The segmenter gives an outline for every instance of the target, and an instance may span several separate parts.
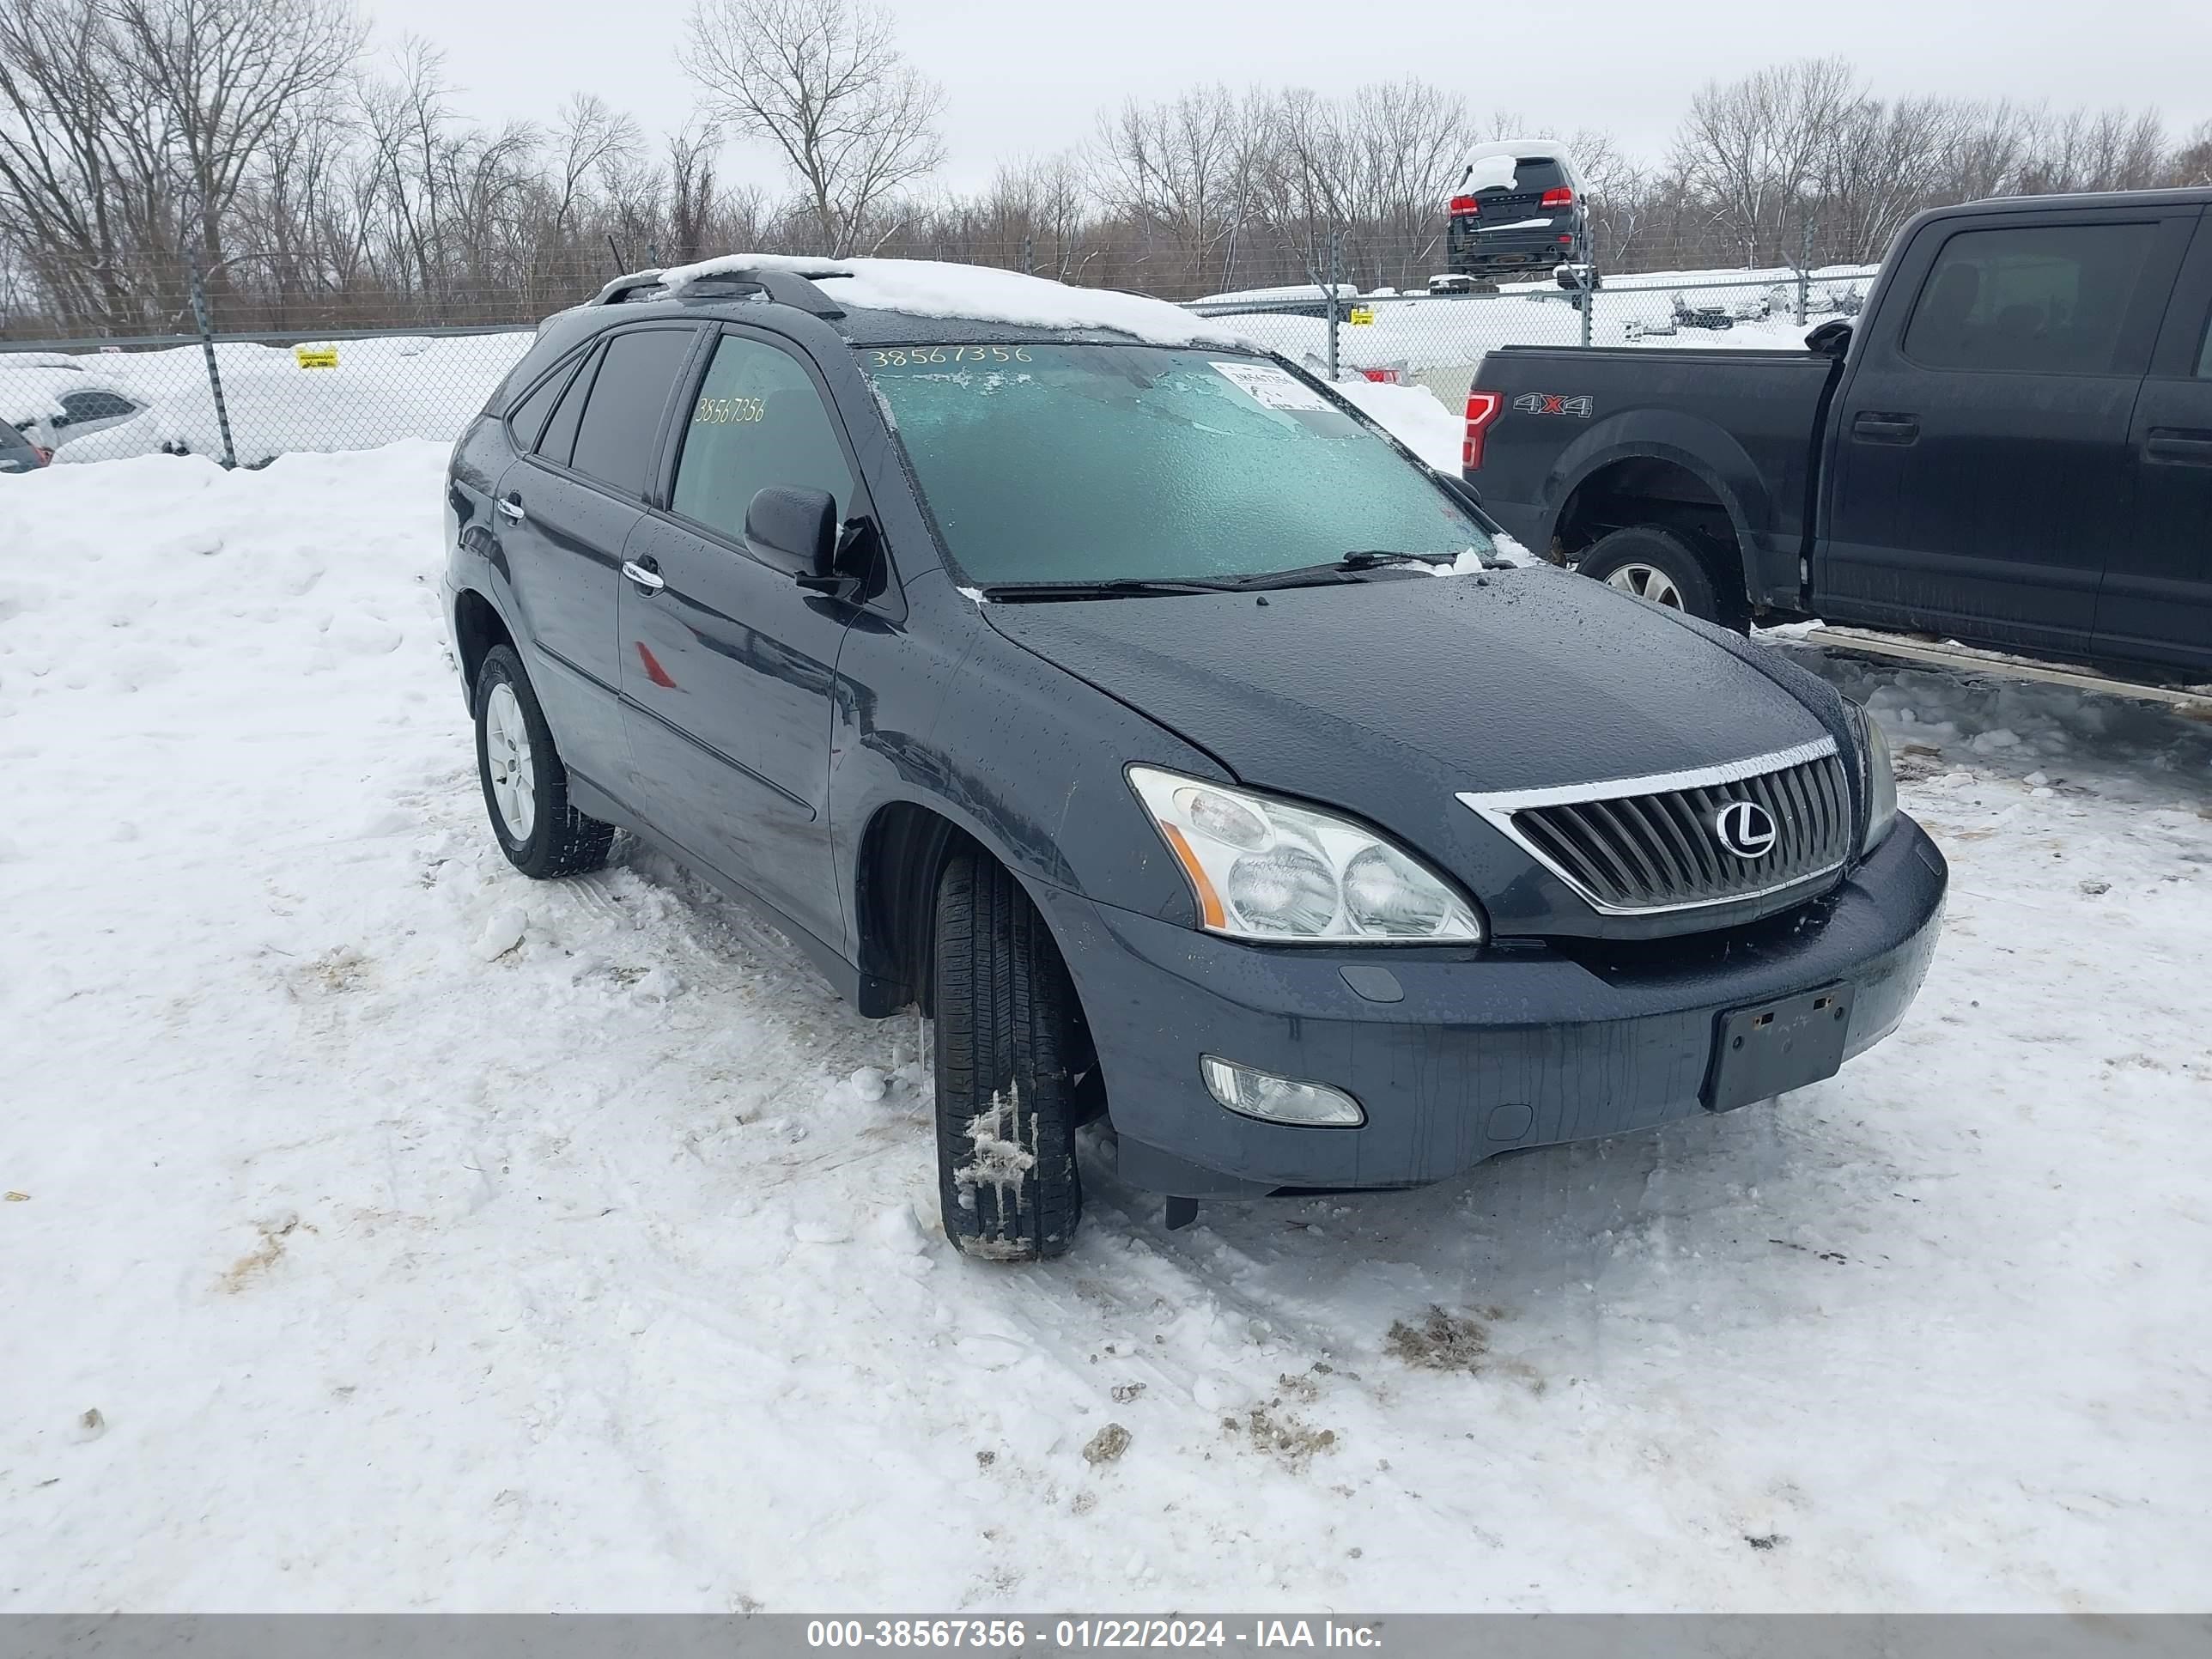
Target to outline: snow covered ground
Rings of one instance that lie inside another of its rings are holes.
[[[934,1228],[927,1096],[914,1022],[858,1019],[772,934],[672,866],[633,850],[585,880],[528,884],[492,849],[435,604],[441,451],[422,443],[227,475],[199,459],[52,469],[0,489],[0,1238],[9,1337],[0,1377],[0,1609],[1092,1607],[2106,1609],[2201,1607],[2211,1553],[2211,1066],[2203,1036],[2212,889],[2212,729],[2131,706],[1838,662],[1899,747],[1905,797],[1954,863],[1946,942],[1907,1026],[1836,1079],[1770,1105],[1610,1142],[1526,1153],[1419,1194],[1212,1207],[1181,1234],[1094,1167],[1084,1236],[1066,1261],[1018,1272],[958,1259]]]

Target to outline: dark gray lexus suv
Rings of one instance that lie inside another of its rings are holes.
[[[1947,878],[1942,858],[1896,804],[1885,746],[1860,710],[1762,647],[1524,559],[1462,491],[1302,372],[1162,303],[951,265],[757,258],[643,275],[555,318],[454,449],[447,497],[449,610],[494,835],[526,874],[556,878],[599,865],[618,824],[760,907],[866,1014],[932,1017],[944,1223],[962,1249],[1004,1260],[1067,1249],[1082,1204],[1076,1131],[1096,1119],[1125,1182],[1168,1195],[1171,1225],[1199,1199],[1425,1183],[1506,1151],[1736,1108],[1828,1076],[1900,1021],[1934,951]]]

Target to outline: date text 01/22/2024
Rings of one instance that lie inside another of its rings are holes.
[[[1235,1644],[1255,1649],[1330,1648],[1373,1650],[1382,1646],[1380,1631],[1374,1624],[1298,1619],[1255,1620],[1240,1627],[1223,1620],[1139,1618],[1059,1619],[1048,1626],[1018,1619],[811,1620],[806,1628],[809,1648],[1021,1649],[1034,1646],[1046,1650],[1223,1648]]]

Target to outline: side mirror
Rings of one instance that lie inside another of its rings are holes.
[[[815,591],[835,592],[844,584],[836,567],[840,531],[835,500],[827,491],[770,485],[757,491],[747,507],[744,539],[750,551],[765,562],[791,574],[800,586]]]
[[[1810,331],[1804,338],[1808,349],[1817,354],[1839,358],[1845,355],[1854,331],[1853,324],[1837,318],[1823,323]]]

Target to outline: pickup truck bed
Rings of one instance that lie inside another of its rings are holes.
[[[1713,544],[1732,540],[1742,550],[1750,598],[1763,608],[1797,609],[1820,428],[1840,362],[1808,351],[1599,348],[1508,347],[1488,355],[1480,383],[1501,389],[1505,406],[1488,434],[1483,467],[1465,476],[1478,485],[1486,509],[1518,538],[1537,548],[1586,548],[1609,532],[1632,524],[1669,524]],[[1553,501],[1551,485],[1562,476],[1582,478],[1586,487]]]

